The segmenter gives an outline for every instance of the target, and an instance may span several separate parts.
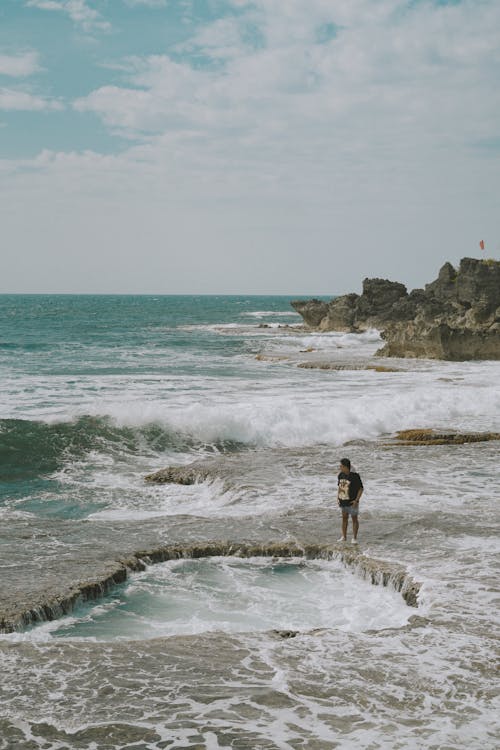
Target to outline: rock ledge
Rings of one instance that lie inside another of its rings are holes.
[[[399,592],[409,606],[417,607],[420,584],[412,579],[403,566],[367,557],[357,550],[342,549],[342,545],[307,544],[303,546],[286,542],[271,542],[267,544],[221,541],[184,545],[180,544],[137,551],[133,554],[110,565],[106,574],[101,580],[88,581],[75,584],[63,595],[34,603],[30,609],[11,608],[0,612],[0,633],[14,632],[44,621],[54,620],[70,612],[83,602],[97,599],[108,593],[112,587],[126,580],[130,571],[144,570],[146,565],[174,559],[191,558],[204,558],[213,556],[264,557],[302,557],[306,559],[337,559],[373,584],[392,587]]]

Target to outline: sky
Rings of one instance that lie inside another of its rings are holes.
[[[375,276],[401,281],[411,289],[433,280],[446,260],[456,265],[463,256],[500,258],[500,1],[491,0],[0,0],[0,293],[274,294],[327,295],[361,290],[362,278]]]

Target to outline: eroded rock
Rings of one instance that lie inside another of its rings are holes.
[[[371,327],[379,329],[386,344],[376,353],[380,356],[405,358],[412,357],[453,360],[500,359],[500,261],[463,258],[457,270],[448,262],[443,265],[436,280],[426,285],[424,289],[416,289],[408,293],[403,284],[383,279],[364,279],[362,295],[351,294],[340,297],[327,304],[318,300],[291,302],[294,309],[301,314],[307,310],[307,317],[303,315],[306,324],[322,331],[361,331]]]
[[[369,370],[377,372],[400,372],[400,369],[381,365],[370,365],[342,364],[326,361],[310,361],[306,362],[302,362],[297,365],[299,368],[306,369],[314,369],[338,371],[365,370]]]
[[[402,566],[365,556],[359,550],[343,549],[342,545],[308,544],[300,545],[286,541],[263,543],[254,543],[223,541],[177,544],[139,550],[114,562],[109,561],[101,577],[90,581],[76,582],[68,588],[62,580],[60,594],[41,597],[26,608],[20,602],[5,609],[0,606],[0,634],[21,630],[36,623],[54,620],[70,612],[82,602],[96,600],[107,594],[116,585],[125,581],[129,571],[143,570],[146,565],[178,559],[196,559],[217,556],[235,556],[243,558],[261,557],[282,558],[300,557],[306,559],[337,559],[361,576],[376,585],[390,586],[400,593],[408,605],[416,608],[420,584],[412,579]],[[293,637],[294,631],[277,631],[281,637]]]
[[[423,318],[407,323],[391,324],[387,329],[381,332],[381,336],[386,342],[376,355],[387,357],[437,359],[455,361],[480,360],[500,360],[500,328],[498,324],[484,329],[479,329],[477,318],[469,321],[473,327],[454,327],[450,324]]]
[[[153,483],[162,484],[169,483],[183,485],[192,485],[204,481],[209,478],[214,476],[216,469],[212,464],[198,462],[182,466],[170,466],[145,476],[145,481]]]
[[[431,428],[413,429],[398,431],[395,438],[404,445],[441,445],[460,444],[500,440],[500,433],[490,432],[470,432],[440,431]]]
[[[319,327],[323,318],[325,318],[328,313],[329,305],[325,302],[315,298],[307,301],[295,301],[291,303],[294,308],[303,318],[306,324],[307,325],[313,328]]]

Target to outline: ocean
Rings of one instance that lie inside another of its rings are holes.
[[[497,667],[500,479],[498,441],[454,445],[406,446],[395,440],[396,431],[410,428],[500,432],[500,363],[375,359],[381,340],[376,330],[358,334],[309,332],[284,296],[136,296],[4,295],[0,297],[0,591],[3,601],[33,601],[33,606],[105,571],[118,559],[166,545],[233,543],[235,552],[154,562],[144,554],[145,567],[67,612],[0,636],[0,750],[152,750],[184,748],[274,750],[497,748],[500,743]],[[417,607],[409,607],[396,587],[382,585],[337,555],[340,520],[335,498],[339,458],[348,456],[365,483],[360,516],[359,554],[400,568],[421,585]],[[143,477],[169,466],[187,466],[194,462],[211,467],[206,477],[193,484],[152,484]],[[331,547],[332,555],[238,555],[238,545],[285,543],[300,551],[310,544]]]

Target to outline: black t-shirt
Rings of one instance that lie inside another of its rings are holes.
[[[352,503],[356,498],[359,490],[363,488],[362,481],[359,474],[355,472],[346,473],[341,471],[338,475],[338,498],[340,506],[345,507],[352,505]]]

